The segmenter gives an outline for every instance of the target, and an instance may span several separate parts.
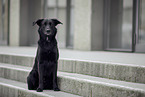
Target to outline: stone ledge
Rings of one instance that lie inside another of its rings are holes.
[[[27,87],[26,83],[19,82],[6,79],[2,78],[0,78],[0,96],[3,97],[81,97],[76,95],[75,95],[59,91],[60,92],[56,92],[51,90],[45,90],[42,92],[37,92],[33,90],[28,90]]]
[[[145,70],[145,66],[139,65],[125,64],[113,63],[107,62],[91,61],[83,60],[65,59],[63,58],[59,60],[58,70],[60,71],[74,73],[89,75],[93,76],[106,78],[125,81],[131,82],[144,83],[145,83],[145,73],[144,75]],[[35,57],[29,56],[11,55],[4,54],[0,54],[0,62],[3,63],[13,64],[22,66],[26,66],[31,67],[33,66],[34,58]]]
[[[62,72],[58,72],[58,82],[59,86],[62,91],[74,94],[83,96],[84,97],[88,97],[92,95],[95,97],[101,96],[106,97],[104,96],[111,97],[130,97],[128,96],[137,97],[139,96],[144,97],[145,95],[145,84],[135,83],[126,82],[122,81],[108,79],[95,77],[86,75],[71,73]],[[2,70],[0,70],[1,74],[0,76],[8,79],[12,79],[18,81],[25,82],[27,75],[30,71],[31,69],[30,67],[25,68],[25,66],[20,66],[4,64],[0,66],[1,69],[2,67]]]

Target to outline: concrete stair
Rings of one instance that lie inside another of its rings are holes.
[[[81,74],[93,76],[107,78],[117,80],[132,82],[143,83],[145,83],[145,65],[139,65],[118,63],[104,62],[90,61],[82,60],[78,60],[62,58],[59,61],[58,70],[64,72],[76,73]],[[6,63],[15,65],[19,65],[18,64],[22,66],[32,67],[33,65],[34,60],[34,56],[24,55],[4,54],[0,54],[0,62],[2,63]]]
[[[21,82],[8,79],[0,78],[0,96],[3,97],[81,97],[79,96],[63,92],[55,92],[51,90],[47,91],[48,90],[45,90],[41,93],[37,92],[33,90],[28,90],[27,87],[26,83]]]
[[[70,93],[67,93],[62,91],[56,92],[52,90],[45,90],[41,93],[37,92],[33,90],[28,90],[27,86],[26,81],[27,76],[31,69],[31,67],[23,66],[22,67],[20,63],[19,65],[14,64],[10,63],[12,64],[6,64],[7,62],[6,63],[1,60],[6,60],[8,59],[1,56],[4,56],[0,54],[1,57],[0,58],[1,62],[0,60],[0,97],[81,97],[81,96]],[[21,62],[21,56],[19,56],[20,60],[18,59],[15,60],[15,58],[11,60],[18,62],[22,63]],[[12,55],[6,55],[7,57],[10,56],[9,57]],[[27,63],[27,60],[24,61]],[[28,60],[30,59],[28,58],[27,58]],[[9,58],[8,60],[10,61]]]
[[[27,89],[26,80],[26,78],[31,69],[34,60],[34,56],[27,55],[5,54],[0,54],[0,88],[2,97],[13,97],[18,96],[23,97],[27,96],[28,97],[36,97],[45,96],[50,97],[48,96],[61,97],[77,97],[81,96],[86,97],[145,97],[145,66],[141,65],[127,64],[123,64],[104,62],[91,61],[81,60],[68,59],[62,58],[59,60],[58,75],[58,83],[60,88],[62,92],[56,92],[48,90],[46,90],[42,93],[39,93],[35,91],[31,91]],[[9,96],[9,95],[13,95],[14,96]]]

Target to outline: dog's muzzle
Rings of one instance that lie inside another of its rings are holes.
[[[51,34],[51,30],[47,29],[45,33],[46,35],[50,35]]]

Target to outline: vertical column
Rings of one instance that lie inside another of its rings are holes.
[[[19,46],[19,35],[20,31],[19,33],[20,29],[20,0],[10,0],[10,31],[9,35],[10,33],[9,38],[9,42],[10,46]]]
[[[74,49],[81,50],[91,50],[91,0],[76,0],[74,6],[75,4],[75,7],[74,26],[75,24],[74,29]]]
[[[75,27],[74,36],[74,49],[81,50],[102,50],[103,48],[103,16],[103,7],[104,3],[102,2],[105,0],[76,0],[75,3],[75,19],[74,23]]]

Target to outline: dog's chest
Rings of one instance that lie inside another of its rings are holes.
[[[50,42],[44,41],[39,40],[38,43],[39,47],[44,50],[51,51],[56,48],[57,48],[57,44],[56,40]]]
[[[38,48],[38,52],[39,54],[38,55],[40,58],[41,63],[43,61],[57,61],[58,52],[57,48],[57,44],[56,40],[53,41],[49,43],[47,42],[43,42],[39,40],[38,43],[39,47]]]
[[[47,51],[43,52],[41,52],[40,57],[40,61],[56,61],[57,53],[55,52],[49,51],[45,52]]]

